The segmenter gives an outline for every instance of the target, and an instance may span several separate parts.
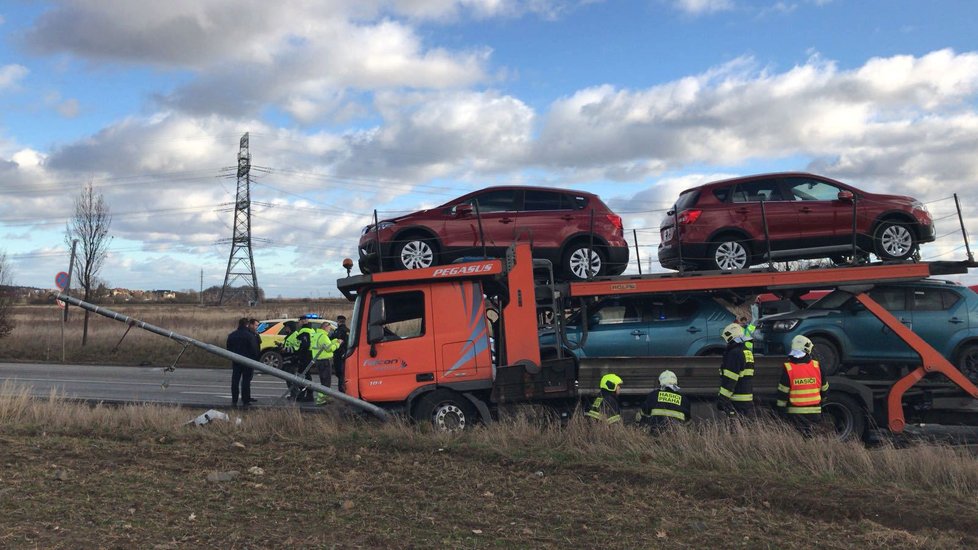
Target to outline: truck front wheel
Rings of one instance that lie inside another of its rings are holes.
[[[414,409],[413,417],[416,422],[423,423],[430,422],[436,431],[443,431],[452,432],[465,430],[475,424],[477,413],[472,403],[464,396],[454,391],[445,389],[439,389],[424,395]]]
[[[822,419],[824,423],[829,424],[836,434],[839,440],[844,441],[862,439],[866,436],[867,418],[866,410],[852,397],[845,394],[830,394],[822,405]]]

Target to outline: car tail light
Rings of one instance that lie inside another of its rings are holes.
[[[623,224],[622,219],[620,216],[612,214],[606,214],[607,218],[614,227],[619,234],[623,235]]]
[[[678,219],[678,223],[681,225],[686,225],[690,224],[695,223],[702,214],[702,210],[696,209],[692,209],[690,210],[686,210],[679,214]]]

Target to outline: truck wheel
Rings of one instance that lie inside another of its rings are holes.
[[[918,246],[912,229],[907,222],[885,221],[879,225],[874,235],[874,246],[876,255],[883,260],[905,260],[914,255]]]
[[[596,246],[589,249],[588,243],[583,241],[570,244],[565,252],[562,263],[562,269],[565,280],[574,281],[587,280],[589,275],[594,276],[603,275],[606,270],[606,260],[600,247]]]
[[[812,353],[813,358],[819,362],[823,376],[830,376],[835,374],[840,370],[841,364],[841,355],[836,345],[826,338],[820,337],[810,337],[814,347]]]
[[[417,236],[412,236],[399,241],[394,250],[394,260],[395,268],[399,270],[418,269],[430,267],[436,264],[436,254],[435,247],[431,241]]]
[[[733,236],[730,236],[722,238],[711,245],[709,256],[709,263],[712,269],[724,271],[738,270],[750,267],[751,263],[751,254],[742,241]]]
[[[822,405],[822,415],[824,424],[829,422],[839,440],[843,441],[863,439],[866,433],[867,421],[866,411],[853,397],[842,393],[830,394]]]
[[[260,357],[260,362],[277,369],[281,369],[283,359],[281,354],[273,350],[269,350],[262,353]]]
[[[978,344],[967,344],[962,348],[957,357],[956,365],[960,372],[974,383],[978,385]]]
[[[414,410],[413,418],[418,422],[430,422],[437,431],[454,432],[472,428],[476,421],[477,413],[472,403],[464,396],[454,391],[445,389],[439,389],[424,395],[420,400]]]

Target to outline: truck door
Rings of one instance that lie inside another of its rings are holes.
[[[430,288],[423,286],[415,289],[391,291],[378,291],[368,296],[366,334],[358,354],[359,390],[361,398],[372,402],[403,401],[416,387],[434,382],[436,359],[433,335],[429,334],[431,314]]]
[[[436,370],[436,378],[439,384],[470,383],[476,380],[491,382],[491,355],[489,347],[489,326],[485,312],[485,301],[481,284],[475,281],[463,281],[447,284],[432,285],[432,303],[439,305],[432,320],[433,336],[439,360]]]

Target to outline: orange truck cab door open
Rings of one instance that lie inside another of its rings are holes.
[[[492,383],[492,370],[485,302],[481,282],[474,280],[444,281],[376,289],[357,297],[355,308],[356,337],[346,363],[347,392],[370,402],[403,402],[418,390],[428,386],[451,387],[461,391],[489,388]]]

